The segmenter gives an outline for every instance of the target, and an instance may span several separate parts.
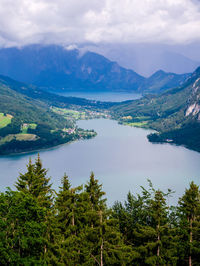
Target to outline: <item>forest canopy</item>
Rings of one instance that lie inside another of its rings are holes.
[[[106,198],[102,186],[92,172],[87,183],[76,187],[72,187],[68,176],[64,173],[59,190],[54,192],[47,170],[43,167],[39,154],[34,163],[30,158],[25,173],[19,175],[15,184],[16,190],[8,189],[0,195],[0,265],[123,265],[200,265],[200,191],[198,186],[192,182],[186,190],[176,206],[169,206],[166,199],[173,194],[170,189],[166,192],[155,189],[150,180],[148,189],[143,187],[140,194],[134,195],[129,192],[125,202],[116,202],[110,209],[106,203]]]

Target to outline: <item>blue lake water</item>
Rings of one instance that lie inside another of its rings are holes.
[[[141,98],[141,94],[132,93],[128,93],[122,92],[124,93],[116,92],[79,92],[75,92],[71,91],[73,92],[69,92],[59,93],[59,95],[60,95],[68,97],[70,96],[84,98],[91,100],[103,101],[116,102],[124,101],[129,100],[133,100]]]
[[[94,171],[96,176],[103,185],[103,188],[106,192],[109,204],[111,204],[116,200],[123,200],[129,190],[134,193],[140,192],[140,185],[147,186],[147,178],[150,178],[156,188],[160,188],[164,190],[170,188],[176,191],[176,195],[173,202],[176,202],[178,197],[184,192],[185,188],[192,180],[199,185],[200,183],[200,153],[189,150],[183,147],[179,147],[168,144],[150,144],[145,136],[151,131],[142,129],[119,125],[116,121],[103,119],[95,119],[93,120],[79,121],[78,125],[83,128],[88,129],[94,129],[99,134],[95,138],[88,140],[83,140],[42,151],[40,153],[44,166],[49,169],[49,174],[52,178],[53,187],[57,189],[60,184],[61,178],[65,171],[69,176],[73,186],[79,185],[85,183],[88,179],[91,171]],[[13,185],[20,172],[24,172],[30,156],[34,159],[37,153],[30,153],[21,155],[0,157],[0,190],[4,191],[7,186],[13,187]]]

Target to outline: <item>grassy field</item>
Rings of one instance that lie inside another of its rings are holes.
[[[5,137],[1,139],[0,140],[0,145],[2,145],[7,142],[9,142],[15,139],[19,141],[33,141],[37,139],[38,137],[36,135],[32,134],[25,134],[19,133],[21,134],[12,134],[8,135]]]
[[[152,118],[149,116],[138,116],[136,117],[133,118],[136,119],[139,121],[149,120]]]
[[[52,107],[51,110],[56,113],[61,115],[65,118],[68,119],[72,120],[70,119],[76,120],[80,119],[84,119],[85,115],[85,112],[79,111],[68,109],[62,108]]]
[[[32,129],[36,129],[37,125],[38,124],[32,123],[30,124],[23,124],[22,128],[21,129],[21,134],[27,134],[29,128]]]
[[[125,123],[123,124],[135,127],[142,127],[146,126],[148,122],[146,121],[142,121],[144,122],[137,122]]]
[[[7,125],[11,123],[11,119],[14,117],[8,114],[6,114],[6,116],[2,113],[0,113],[0,128],[6,127]]]

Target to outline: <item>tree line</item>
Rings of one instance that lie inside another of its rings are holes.
[[[4,192],[0,194],[0,265],[124,265],[200,265],[200,188],[192,182],[181,198],[176,206],[169,206],[167,202],[172,193],[171,189],[166,192],[155,189],[150,181],[148,189],[142,188],[142,193],[135,195],[129,192],[125,203],[115,202],[112,208],[108,208],[102,186],[92,172],[88,181],[84,186],[72,187],[69,180],[68,176],[64,173],[59,191],[55,192],[52,187],[47,171],[43,166],[39,154],[34,163],[30,158],[25,174],[20,174],[15,185],[15,192],[9,188]]]

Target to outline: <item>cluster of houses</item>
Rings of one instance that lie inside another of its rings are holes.
[[[74,134],[76,129],[74,128],[64,128],[63,131],[69,134]]]

